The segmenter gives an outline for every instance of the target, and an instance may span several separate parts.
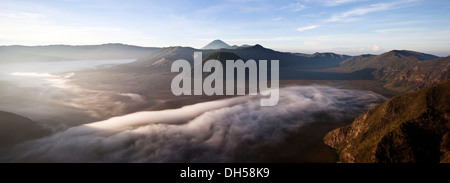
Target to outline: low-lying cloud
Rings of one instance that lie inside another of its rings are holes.
[[[97,69],[107,67],[114,65],[129,63],[136,59],[124,59],[122,60],[84,60],[68,61],[46,62],[24,62],[0,63],[0,111],[6,111],[27,117],[38,123],[42,126],[51,130],[55,131],[97,120],[104,119],[114,116],[126,114],[128,111],[139,107],[145,103],[152,103],[144,97],[134,93],[122,93],[118,91],[104,90],[100,90],[89,87],[83,87],[73,83],[73,76],[78,75],[77,72],[86,69]],[[95,84],[95,77],[91,79]]]
[[[277,106],[271,107],[260,107],[260,96],[245,96],[222,100],[195,104],[176,109],[159,111],[139,112],[102,121],[74,127],[45,138],[33,141],[19,147],[27,149],[20,153],[11,161],[54,162],[233,162],[242,161],[236,158],[241,153],[252,154],[251,149],[262,145],[273,144],[283,139],[286,133],[296,129],[306,124],[313,123],[325,115],[332,120],[337,120],[362,113],[385,99],[381,96],[372,92],[340,89],[322,86],[305,86],[284,88],[280,90],[280,100]],[[242,146],[246,146],[246,151],[240,150]]]

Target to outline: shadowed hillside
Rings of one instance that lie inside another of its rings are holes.
[[[394,97],[390,100],[375,107],[366,113],[358,117],[351,125],[333,130],[326,135],[324,139],[325,143],[339,151],[341,161],[348,162],[450,162],[450,142],[449,138],[450,134],[450,120],[449,116],[450,112],[450,79],[442,83],[413,93],[409,93]]]
[[[6,146],[12,145],[29,140],[34,139],[50,134],[48,130],[44,129],[35,122],[25,117],[17,115],[12,113],[0,111],[0,149]]]

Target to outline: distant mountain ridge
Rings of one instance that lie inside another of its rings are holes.
[[[36,46],[0,46],[0,63],[13,62],[22,62],[45,61],[77,60],[92,60],[99,59],[97,60],[108,59],[130,59],[144,57],[160,49],[155,47],[143,47],[121,44],[103,44],[101,45],[84,45],[80,46],[62,45]]]
[[[340,65],[354,70],[358,70],[366,68],[374,68],[379,69],[383,67],[394,65],[398,65],[403,64],[408,65],[411,63],[416,63],[422,61],[430,60],[440,58],[433,55],[405,50],[400,51],[398,50],[393,50],[379,55],[364,55],[353,57],[342,62]]]
[[[331,80],[335,79],[342,80],[348,79],[353,80],[357,79],[368,80],[374,79],[382,82],[385,88],[397,92],[413,91],[442,81],[449,77],[450,57],[441,58],[428,54],[404,50],[394,50],[378,55],[368,55],[352,56],[326,52],[309,54],[282,52],[266,48],[258,44],[251,46],[247,45],[239,46],[230,46],[220,40],[215,40],[208,45],[212,46],[216,45],[218,49],[197,49],[190,47],[174,46],[165,48],[143,47],[120,44],[113,44],[78,46],[59,45],[43,46],[0,46],[0,63],[15,62],[50,61],[95,59],[119,59],[140,58],[135,62],[123,65],[124,69],[136,71],[140,70],[145,71],[152,70],[153,73],[167,73],[175,60],[184,59],[193,64],[193,52],[203,52],[203,58],[207,58],[211,54],[217,51],[234,54],[245,61],[251,59],[256,61],[263,60],[280,60],[280,79],[308,79]],[[329,75],[325,72],[305,72],[305,70],[322,70],[329,68],[338,68],[352,73],[333,73]],[[113,69],[122,70],[117,68]]]
[[[258,44],[253,46],[230,49],[223,48],[214,50],[201,50],[188,47],[173,47],[163,48],[146,57],[140,59],[134,64],[141,65],[140,68],[149,68],[155,72],[168,71],[173,61],[180,59],[184,59],[193,64],[193,53],[200,50],[203,54],[203,58],[216,58],[209,54],[218,53],[231,53],[245,61],[251,59],[256,61],[261,60],[280,60],[281,78],[288,79],[296,78],[297,72],[304,72],[296,70],[313,69],[320,69],[336,67],[339,68],[345,68],[362,75],[372,75],[373,79],[383,82],[385,88],[398,92],[413,91],[442,81],[449,77],[450,61],[450,57],[442,58],[427,54],[403,50],[401,51],[395,50],[378,55],[362,55],[354,57],[346,55],[331,53],[317,53],[311,54],[291,53],[281,52],[266,48]],[[360,79],[371,78],[371,77],[368,76]],[[355,76],[351,78],[358,79]],[[326,77],[332,79],[334,77]]]
[[[345,60],[352,58],[352,56],[339,54],[329,52],[321,53],[317,52],[313,54],[305,54],[297,53],[296,55],[300,56],[304,56],[305,57],[310,58],[311,61],[315,60],[315,61],[319,60],[323,61],[327,61],[339,63]]]
[[[380,55],[363,55],[350,58],[340,63],[340,66],[355,71],[366,69],[375,69],[372,73],[376,79],[385,82],[385,87],[389,89],[401,92],[417,90],[430,85],[438,83],[447,79],[450,75],[450,57],[440,58],[436,56],[428,54],[411,51],[401,50],[392,50],[394,51],[387,52]]]
[[[230,46],[230,45],[219,39],[215,40],[214,40],[202,48],[201,49],[205,50],[209,50],[214,49],[212,50],[221,49],[235,49],[240,48],[251,47],[251,45],[246,44],[240,45],[242,46],[234,45]]]

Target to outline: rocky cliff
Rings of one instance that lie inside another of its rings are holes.
[[[345,162],[450,162],[450,139],[449,135],[450,123],[450,78],[442,83],[429,87],[413,93],[409,93],[394,97],[388,101],[375,107],[366,113],[360,116],[350,125],[336,129],[328,133],[324,138],[324,142],[328,145],[336,149],[339,153],[340,161]]]

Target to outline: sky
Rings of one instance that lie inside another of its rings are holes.
[[[160,47],[175,46],[187,46],[199,48],[216,39],[220,39],[231,45],[258,44],[276,50],[302,53],[329,52],[352,55],[365,54],[378,54],[395,49],[401,50],[405,49],[445,56],[450,55],[450,0],[393,0],[389,1],[353,0],[206,0],[180,0],[176,1],[168,0],[47,0],[0,0],[0,45],[46,45],[55,44],[86,45],[110,43],[119,43],[142,46]]]

